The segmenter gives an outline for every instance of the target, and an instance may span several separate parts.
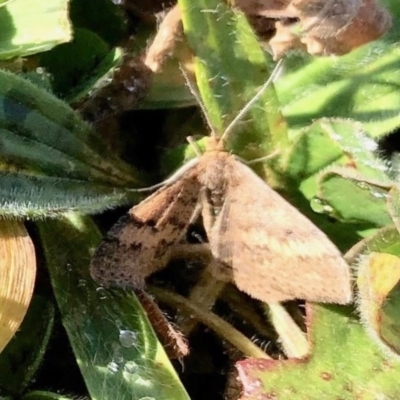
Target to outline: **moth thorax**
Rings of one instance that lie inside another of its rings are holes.
[[[214,210],[214,214],[218,214],[223,205],[225,196],[225,192],[222,188],[214,190],[209,190],[211,189],[207,188],[206,187],[205,192],[207,200],[210,205]]]
[[[222,207],[225,197],[227,187],[226,170],[226,158],[218,156],[219,154],[213,157],[209,157],[208,161],[200,177],[200,181],[202,184],[208,202],[215,210],[217,214],[219,209]]]

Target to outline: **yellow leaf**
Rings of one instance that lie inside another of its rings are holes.
[[[34,246],[22,222],[18,221],[1,221],[0,224],[0,329],[0,352],[2,351],[18,329],[25,315],[31,299],[36,275],[36,260]]]

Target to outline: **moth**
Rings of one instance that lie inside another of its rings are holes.
[[[262,180],[255,172],[234,155],[224,150],[224,141],[228,128],[219,140],[213,135],[209,137],[206,151],[182,167],[156,192],[134,207],[111,228],[96,251],[91,262],[91,276],[103,286],[117,286],[136,289],[143,288],[147,277],[165,267],[172,256],[176,245],[181,241],[196,211],[200,207],[215,267],[215,275],[233,283],[242,291],[263,302],[278,302],[295,299],[304,299],[308,301],[345,304],[351,301],[352,295],[349,268],[339,251],[323,232]]]

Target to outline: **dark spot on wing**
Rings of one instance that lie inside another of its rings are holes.
[[[184,230],[187,226],[188,222],[187,220],[183,220],[180,218],[176,216],[171,216],[171,217],[168,222],[177,229],[180,230]]]
[[[133,251],[140,251],[142,249],[143,245],[141,242],[134,242],[129,245],[129,249]]]
[[[155,228],[157,224],[157,221],[155,220],[150,219],[148,220],[144,223],[142,224],[148,226],[152,228]]]

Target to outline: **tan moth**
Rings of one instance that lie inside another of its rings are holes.
[[[352,295],[349,268],[338,250],[323,232],[269,186],[251,169],[233,155],[224,150],[224,140],[234,125],[244,114],[269,83],[272,77],[234,120],[219,139],[212,133],[205,153],[187,163],[170,178],[156,192],[134,207],[114,225],[100,244],[91,262],[91,273],[93,278],[104,286],[120,286],[130,288],[143,288],[147,277],[166,266],[173,254],[175,246],[182,240],[199,204],[216,269],[215,276],[222,276],[233,283],[242,291],[259,300],[266,302],[276,302],[294,299],[345,304],[351,301]]]

